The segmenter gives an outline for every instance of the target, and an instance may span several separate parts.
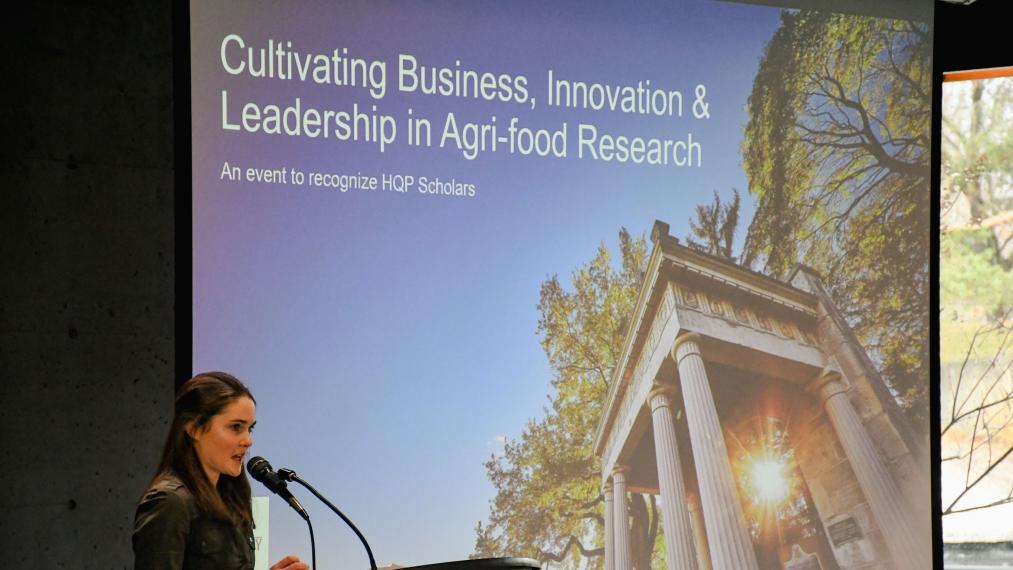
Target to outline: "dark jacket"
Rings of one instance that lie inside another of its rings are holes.
[[[254,546],[252,532],[245,532],[235,525],[209,517],[200,510],[191,494],[177,478],[169,476],[158,480],[146,493],[137,507],[132,541],[135,557],[135,570],[252,570],[254,566]]]

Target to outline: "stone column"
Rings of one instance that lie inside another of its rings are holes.
[[[932,546],[928,537],[918,533],[911,519],[911,510],[905,503],[904,496],[890,474],[847,395],[847,389],[841,381],[839,372],[825,369],[809,386],[810,391],[818,394],[823,402],[829,418],[862,490],[898,570],[918,570],[932,567]]]
[[[679,453],[669,395],[665,387],[656,387],[649,395],[648,399],[651,408],[661,501],[662,519],[667,550],[667,566],[669,570],[692,570],[697,568],[683,476],[679,460]]]
[[[613,531],[614,555],[612,559],[615,570],[630,570],[632,566],[632,550],[628,508],[626,492],[626,474],[629,468],[623,467],[617,467],[612,473],[614,495],[613,508]]]
[[[604,544],[605,570],[615,570],[613,561],[614,557],[614,521],[613,492],[610,481],[603,489],[605,509],[604,520],[605,524],[604,535],[605,539]]]
[[[711,570],[711,564],[709,556],[709,550],[707,542],[704,519],[701,510],[699,496],[695,495],[691,495],[688,499],[687,503],[692,523],[695,547],[696,547],[697,561],[700,570]]]
[[[694,333],[680,335],[673,346],[671,353],[678,367],[702,506],[712,566],[714,570],[758,570],[758,564],[739,500],[732,470],[699,345],[699,336]]]

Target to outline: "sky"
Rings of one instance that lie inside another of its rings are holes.
[[[743,220],[753,215],[739,154],[748,94],[765,45],[779,23],[776,9],[702,0],[680,0],[632,6],[600,6],[579,2],[360,2],[203,2],[191,4],[194,225],[194,371],[226,370],[248,383],[258,401],[254,454],[296,471],[348,514],[369,540],[378,563],[413,565],[463,559],[473,551],[476,523],[486,520],[494,492],[482,464],[544,412],[552,376],[536,334],[539,285],[554,274],[564,280],[603,243],[616,252],[620,227],[644,236],[657,218],[671,224],[673,234],[684,238],[694,206],[739,189],[744,199]],[[403,120],[407,113],[432,119],[437,136],[448,111],[462,121],[506,123],[511,116],[532,127],[556,129],[565,121],[573,139],[577,123],[595,124],[602,132],[683,140],[690,132],[703,149],[700,167],[655,166],[490,152],[468,161],[456,149],[414,147],[399,139],[381,152],[376,144],[223,130],[222,90],[228,93],[228,113],[235,119],[245,103],[292,105],[342,111],[358,103]],[[350,55],[388,62],[388,91],[379,101],[362,89],[228,74],[221,63],[222,40],[236,33],[251,47],[289,40],[300,53],[328,53],[346,47]],[[397,54],[410,53],[426,64],[525,76],[537,106],[401,93],[394,89]],[[686,115],[676,118],[554,108],[545,104],[547,70],[577,80],[627,86],[649,79],[653,87],[682,91]],[[223,163],[242,168],[296,168],[306,172],[405,174],[475,184],[474,197],[310,188],[304,186],[221,180]],[[355,536],[308,494],[295,489],[315,521],[318,562],[327,567],[364,568],[369,564]],[[309,540],[302,520],[274,497],[270,500],[271,563],[290,552],[309,560]],[[691,112],[697,85],[705,85],[709,118],[696,119]],[[254,482],[255,495],[267,492]]]

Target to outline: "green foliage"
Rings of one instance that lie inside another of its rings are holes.
[[[484,465],[496,491],[487,525],[478,524],[475,556],[527,556],[540,560],[552,560],[575,569],[584,559],[601,568],[603,525],[603,498],[600,487],[600,466],[593,453],[593,439],[612,372],[620,357],[623,339],[643,279],[647,258],[647,246],[643,237],[634,239],[624,228],[619,232],[620,258],[618,268],[613,265],[611,254],[603,243],[593,259],[572,272],[569,290],[553,275],[542,284],[538,308],[541,314],[537,331],[553,372],[551,401],[542,418],[529,420],[518,441],[508,441],[501,456],[494,456]],[[642,520],[655,505],[634,504],[633,511],[645,513],[634,517],[634,527],[654,528],[647,550],[657,534],[656,521]]]
[[[733,260],[732,250],[734,238],[739,220],[740,196],[737,190],[733,190],[733,200],[729,203],[722,203],[720,196],[715,190],[713,202],[709,205],[697,205],[695,211],[696,219],[690,219],[689,224],[691,232],[699,241],[689,238],[687,242],[689,246],[713,255]]]
[[[743,165],[758,207],[748,229],[742,262],[775,276],[783,275],[798,261],[819,270],[832,297],[876,361],[904,407],[916,420],[925,421],[927,408],[928,349],[929,155],[931,38],[920,24],[827,13],[802,11],[782,13],[782,24],[767,46],[749,100],[749,118],[742,147]]]
[[[992,244],[992,234],[988,229],[971,232],[944,234],[940,239],[940,300],[944,311],[943,318],[956,320],[964,318],[979,319],[1008,307],[1013,307],[1013,280],[1008,272],[997,262]]]
[[[1008,126],[1013,117],[1013,77],[948,83],[944,86],[941,166],[942,188],[941,204],[943,233],[940,237],[940,286],[942,363],[958,363],[964,359],[975,337],[973,333],[993,322],[1013,305],[1013,278],[1011,274],[1009,245],[1013,232],[1003,226],[975,228],[980,222],[1013,209],[1013,131]],[[979,345],[979,349],[988,352],[989,347]]]

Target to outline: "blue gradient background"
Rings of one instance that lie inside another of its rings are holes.
[[[604,242],[615,252],[620,226],[638,235],[648,232],[655,218],[669,222],[675,235],[684,236],[694,206],[737,187],[744,195],[743,220],[753,215],[739,156],[746,101],[765,44],[777,26],[777,9],[699,0],[678,0],[637,6],[592,6],[579,2],[192,2],[191,7],[193,111],[194,371],[220,369],[236,374],[250,385],[259,402],[254,454],[297,471],[350,515],[370,541],[379,564],[413,565],[465,558],[473,551],[475,523],[486,518],[493,489],[481,464],[500,448],[499,437],[516,438],[529,418],[541,416],[551,374],[535,334],[540,283],[554,273],[564,280]],[[346,111],[356,102],[403,120],[407,108],[432,120],[436,140],[448,110],[467,122],[518,116],[524,125],[555,129],[567,121],[573,151],[578,121],[621,134],[683,139],[688,131],[703,145],[703,167],[652,166],[511,155],[503,151],[468,161],[455,149],[409,147],[403,135],[382,155],[374,144],[223,131],[220,92],[227,88],[232,114],[247,101],[288,105],[298,96],[305,106]],[[229,32],[241,35],[249,46],[266,46],[268,39],[291,41],[299,52],[327,53],[346,46],[350,55],[388,61],[388,95],[376,102],[364,89],[228,75],[219,61],[220,42]],[[475,183],[475,198],[333,190],[219,181],[222,163],[243,167],[295,167],[306,171],[402,173]],[[449,66],[527,76],[538,107],[397,93],[396,54],[413,53],[422,64]],[[653,87],[683,91],[686,116],[668,118],[550,108],[546,104],[546,71],[551,67],[559,75],[583,81],[633,85],[649,78]],[[366,568],[368,562],[355,536],[306,493],[298,491],[314,517],[321,568]],[[309,539],[302,519],[271,497],[271,562],[292,551],[309,560]],[[706,84],[711,119],[695,120],[690,113],[695,85]]]

